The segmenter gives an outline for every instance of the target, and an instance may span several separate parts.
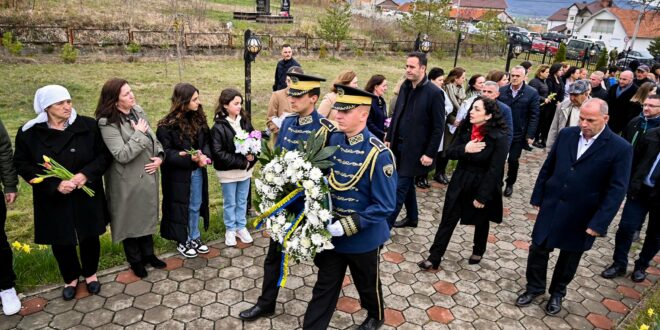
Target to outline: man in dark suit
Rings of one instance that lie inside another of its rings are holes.
[[[529,251],[526,275],[527,282],[526,291],[517,298],[516,306],[528,306],[536,297],[545,293],[547,267],[550,254],[555,248],[561,249],[549,289],[551,296],[545,308],[547,314],[554,315],[560,312],[562,300],[565,295],[568,284],[572,281],[583,253],[591,248],[596,237],[602,237],[607,233],[607,229],[617,212],[625,195],[629,181],[632,157],[632,146],[622,138],[612,132],[606,125],[608,118],[607,104],[599,99],[590,99],[581,106],[579,126],[562,129],[539,173],[530,202],[539,212],[532,234],[532,244]]]
[[[540,100],[538,92],[532,87],[525,83],[525,68],[521,66],[515,66],[510,73],[511,84],[501,87],[498,100],[509,106],[511,108],[513,120],[513,141],[510,147],[508,159],[508,168],[504,196],[510,197],[513,192],[513,186],[517,179],[519,165],[519,161],[523,148],[532,144],[537,129],[540,107]]]
[[[272,88],[273,92],[286,88],[287,86],[286,82],[287,72],[290,68],[295,66],[300,67],[302,66],[293,58],[293,52],[292,47],[288,44],[283,44],[281,52],[282,59],[277,63],[276,70],[274,76],[274,83]]]
[[[395,209],[388,220],[391,227],[416,227],[418,220],[414,181],[414,177],[427,175],[432,165],[443,135],[445,122],[444,95],[438,87],[429,81],[426,75],[427,59],[424,53],[417,52],[409,53],[406,63],[406,80],[401,86],[395,107],[389,131],[386,135],[385,142],[392,150],[396,158],[396,165],[399,176],[397,188],[397,201]],[[394,223],[405,201],[406,205],[407,216],[401,221]]]
[[[635,113],[635,109],[639,109],[629,100],[634,96],[637,91],[638,87],[633,84],[633,72],[626,70],[621,73],[620,75],[618,84],[613,85],[608,89],[607,102],[609,110],[610,119],[608,125],[613,132],[617,134],[621,133],[631,119],[632,119],[640,113]]]

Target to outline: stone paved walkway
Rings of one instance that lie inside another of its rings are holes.
[[[575,279],[569,287],[563,310],[557,317],[545,316],[542,307],[548,297],[537,299],[537,304],[524,308],[518,308],[512,304],[525,283],[524,274],[531,231],[536,214],[528,201],[538,169],[545,156],[540,150],[524,154],[519,181],[513,196],[505,200],[505,219],[503,224],[492,226],[487,253],[480,265],[468,265],[467,258],[471,255],[473,227],[459,226],[454,234],[441,270],[434,273],[420,271],[415,263],[425,257],[439,223],[445,188],[439,186],[419,193],[420,223],[417,229],[397,229],[382,253],[381,273],[386,309],[386,329],[567,329],[614,328],[639,302],[640,298],[652,288],[660,272],[655,261],[650,270],[649,280],[636,285],[628,278],[605,280],[598,275],[610,263],[617,218],[606,239],[598,239],[593,249],[585,254]],[[286,287],[280,291],[276,315],[246,324],[237,318],[238,313],[255,302],[260,293],[263,261],[268,239],[256,233],[255,243],[228,249],[223,243],[214,244],[211,254],[186,261],[175,255],[167,259],[168,270],[151,270],[146,280],[140,280],[124,268],[99,277],[104,284],[100,295],[90,297],[85,288],[79,287],[77,299],[67,302],[61,300],[61,287],[47,289],[23,298],[24,308],[19,316],[0,316],[0,329],[76,328],[133,329],[292,329],[300,327],[316,276],[312,264],[294,265]],[[348,275],[330,327],[340,329],[353,328],[365,318],[366,312],[361,310],[355,286]]]

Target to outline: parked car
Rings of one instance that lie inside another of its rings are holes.
[[[547,48],[548,55],[554,56],[557,52],[559,47],[559,43],[553,41],[547,40],[534,39],[532,42],[531,51],[535,53],[544,53],[546,50],[546,43],[548,50]]]
[[[551,40],[560,43],[568,39],[568,37],[566,35],[558,33],[552,32],[547,32],[540,35],[543,40]]]
[[[655,60],[653,56],[649,52],[645,50],[639,51],[631,50],[626,57],[625,53],[623,54],[623,58],[617,61],[617,66],[622,67],[627,67],[631,61],[636,60],[640,62],[640,64],[645,64],[650,67],[655,64]]]
[[[587,39],[570,39],[566,45],[567,53],[566,55],[567,59],[579,60],[583,59],[585,54],[585,50],[590,51],[593,49],[598,55],[605,47],[605,43],[601,40]]]
[[[531,32],[530,31],[529,36],[532,40],[538,39],[542,39],[541,34],[536,32]]]
[[[528,37],[530,32],[526,29],[521,27],[515,26],[507,26],[505,29],[507,33],[513,32],[517,32],[522,34]]]
[[[531,50],[532,44],[532,43],[531,39],[524,34],[520,32],[509,31],[508,36],[512,39],[513,43],[514,44],[518,44],[522,47],[524,51],[528,51]]]

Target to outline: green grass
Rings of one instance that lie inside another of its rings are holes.
[[[660,306],[660,290],[650,290],[650,295],[646,297],[643,302],[643,306],[635,310],[637,315],[626,324],[624,326],[626,330],[636,330],[641,329],[643,325],[648,325],[650,330],[656,330],[660,329]],[[649,313],[651,309],[652,313]]]
[[[73,98],[74,107],[82,115],[92,116],[103,84],[110,77],[123,77],[129,81],[138,101],[148,114],[152,128],[169,110],[169,99],[174,85],[179,82],[176,62],[169,60],[166,70],[165,63],[156,60],[133,63],[101,63],[97,60],[81,56],[81,60],[88,63],[70,65],[60,64],[3,64],[0,69],[0,116],[12,139],[20,126],[33,117],[32,103],[35,90],[47,84],[60,84],[68,88]],[[199,89],[207,116],[211,122],[220,91],[226,87],[244,88],[244,61],[232,58],[186,58],[182,80],[193,84]],[[371,75],[379,73],[388,77],[390,88],[386,95],[386,100],[391,99],[393,87],[404,72],[405,56],[392,57],[367,55],[360,58],[319,60],[315,57],[298,57],[306,72],[319,75],[329,79],[322,86],[324,93],[328,90],[335,76],[344,69],[351,69],[357,72],[360,86],[364,86]],[[34,251],[25,257],[17,253],[15,268],[19,275],[17,283],[20,290],[30,289],[42,284],[62,281],[49,251]],[[260,129],[264,129],[266,108],[271,94],[274,68],[278,59],[274,56],[260,56],[252,65],[252,94],[253,124]],[[31,242],[33,236],[32,199],[30,186],[21,180],[18,201],[9,207],[6,229],[10,241]],[[219,183],[210,169],[209,175],[210,183],[211,228],[202,234],[204,240],[211,240],[221,238],[225,230],[219,215],[222,209],[222,197]],[[125,260],[121,246],[112,244],[108,232],[102,238],[101,269],[123,264]],[[466,67],[469,75],[476,73],[485,73],[494,68],[503,68],[503,61],[461,60],[458,65]],[[156,236],[155,244],[158,252],[173,251],[175,245]],[[431,58],[428,67],[441,66],[448,72],[453,59],[438,60]]]

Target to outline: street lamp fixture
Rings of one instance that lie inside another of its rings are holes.
[[[249,29],[245,31],[244,38],[244,44],[245,80],[245,109],[248,115],[251,116],[251,62],[255,61],[257,55],[260,51],[262,47],[260,39],[256,37],[257,36],[252,33]]]
[[[429,40],[425,40],[421,42],[420,46],[420,50],[424,53],[426,54],[426,53],[430,52],[432,45],[432,44]]]
[[[510,63],[512,59],[519,56],[523,51],[523,47],[515,41],[513,37],[510,37],[509,40],[508,45],[507,58],[506,62],[505,71],[506,72],[508,73],[510,69]]]
[[[459,30],[458,32],[457,39],[456,49],[455,51],[454,66],[452,67],[456,67],[457,65],[457,61],[460,48],[460,44],[466,39],[467,35],[465,32]]]

